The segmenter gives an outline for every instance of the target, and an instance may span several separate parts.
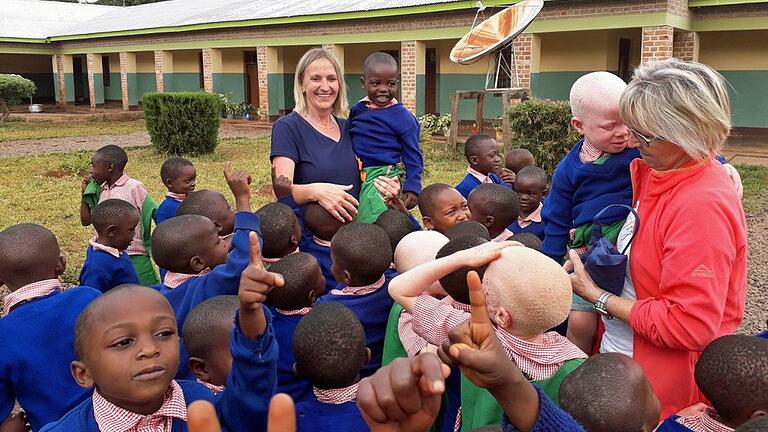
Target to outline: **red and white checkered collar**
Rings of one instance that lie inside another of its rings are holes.
[[[508,355],[520,368],[523,373],[531,380],[536,381],[552,377],[566,361],[588,357],[585,353],[564,337],[555,332],[544,333],[540,342],[532,342],[521,339],[511,334],[498,326],[493,326],[497,329],[496,333]]]
[[[130,178],[126,175],[128,174],[124,174],[119,178],[118,178],[112,186],[109,186],[108,182],[104,182],[101,186],[102,190],[109,190],[113,188],[123,186],[127,183]]]
[[[296,310],[286,310],[275,308],[275,311],[282,315],[289,316],[301,315],[305,315],[311,311],[313,307],[306,307]]]
[[[694,432],[732,432],[735,430],[727,426],[720,422],[720,418],[714,409],[708,408],[699,415],[688,416],[684,417],[678,417],[676,421]]]
[[[596,147],[590,143],[585,139],[583,143],[579,153],[579,157],[582,163],[591,163],[603,156],[604,152]]]
[[[203,385],[209,389],[216,395],[224,391],[225,387],[226,386],[220,385],[216,385],[197,379],[197,382]]]
[[[3,316],[8,315],[14,307],[24,302],[26,302],[35,298],[45,296],[57,291],[61,291],[61,283],[59,279],[49,279],[32,283],[21,287],[15,291],[5,296],[3,300]]]
[[[95,420],[101,432],[142,432],[146,431],[161,432],[171,432],[173,417],[187,421],[187,410],[183,393],[178,383],[174,379],[165,394],[162,406],[154,413],[146,416],[128,411],[113,404],[101,396],[97,390],[93,392],[92,400]]]
[[[315,243],[321,246],[327,247],[331,247],[331,241],[321,239],[315,236],[313,236],[312,239]]]
[[[267,268],[271,265],[276,263],[282,259],[283,258],[274,258],[262,257],[262,261],[263,263],[265,268]],[[296,249],[288,254],[289,255],[299,252],[299,248],[297,247]]]
[[[376,282],[372,284],[364,286],[360,286],[356,287],[346,286],[341,289],[335,289],[331,291],[335,295],[363,295],[368,294],[374,292],[383,286],[385,282],[385,277],[383,274],[380,279]]]
[[[347,387],[336,389],[320,389],[313,386],[313,392],[316,399],[321,403],[334,404],[340,404],[355,400],[357,394],[359,383],[356,383]]]
[[[95,250],[102,251],[108,253],[116,258],[120,258],[120,251],[115,248],[107,246],[97,242],[97,237],[95,236],[88,242],[93,248]]]
[[[396,105],[398,102],[396,98],[394,98],[384,107],[380,107],[374,103],[373,103],[367,96],[362,99],[361,98],[361,102],[366,102],[366,107],[369,109],[378,109],[387,108]]]
[[[193,278],[202,276],[212,271],[208,268],[197,274],[187,274],[171,272],[167,272],[163,280],[163,284],[166,288],[171,289],[175,288],[180,285]]]
[[[166,195],[166,197],[171,198],[179,202],[183,202],[186,196],[186,194],[179,194],[171,192],[167,192]]]
[[[476,170],[470,167],[468,167],[467,172],[469,174],[476,178],[481,183],[487,184],[488,183],[493,183],[489,175],[487,175],[483,174]]]

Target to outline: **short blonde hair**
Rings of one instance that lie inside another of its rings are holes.
[[[295,107],[294,110],[301,114],[307,114],[307,108],[306,97],[302,89],[302,82],[307,68],[316,61],[322,59],[326,59],[334,66],[339,84],[339,91],[333,105],[333,114],[337,115],[345,113],[348,109],[347,90],[343,70],[337,58],[331,53],[321,48],[312,48],[305,53],[299,61],[296,68],[293,93],[294,92]]]
[[[618,107],[621,96],[627,85],[624,81],[613,73],[602,71],[588,73],[581,77],[572,85],[569,96],[569,100],[573,117],[583,120],[595,111],[602,108],[611,107]]]
[[[721,150],[731,130],[731,115],[727,84],[723,76],[708,66],[694,62],[685,62],[674,58],[661,61],[652,61],[640,66],[635,70],[633,79],[622,96],[620,104],[620,114],[625,123],[631,128],[666,140],[680,147],[694,160],[701,160],[715,155]]]
[[[532,249],[520,245],[503,249],[500,258],[490,263],[483,277],[483,285],[487,298],[487,307],[497,309],[502,307],[508,311],[512,318],[511,327],[506,329],[511,335],[519,337],[530,337],[539,335],[565,321],[570,311],[572,300],[572,289],[569,276],[561,266],[550,258]]]

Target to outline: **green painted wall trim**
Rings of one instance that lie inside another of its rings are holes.
[[[154,73],[136,73],[137,83],[137,87],[138,85],[136,96],[138,101],[142,100],[145,93],[150,92],[156,92],[156,81]]]
[[[75,92],[74,77],[73,73],[64,73],[65,93],[65,102],[75,102]]]
[[[281,109],[285,109],[286,104],[285,97],[285,74],[281,74],[268,74],[267,78],[268,86],[268,97],[269,115],[278,115]]]
[[[54,97],[54,98],[57,103],[61,102],[60,101],[59,92],[59,83],[58,74],[54,71],[53,76]]]
[[[304,23],[311,23],[369,18],[388,17],[417,14],[424,14],[456,10],[471,9],[476,8],[476,2],[471,0],[453,1],[455,2],[375,10],[298,16],[210,23],[205,23],[181,26],[162,27],[145,29],[131,30],[74,35],[56,36],[47,39],[51,41],[60,41],[108,37],[180,32],[202,30],[259,26]],[[485,0],[484,4],[488,6],[505,5],[517,2],[521,0]]]
[[[0,37],[0,42],[21,43],[25,43],[44,44],[49,43],[47,39],[33,38],[24,38],[4,37]]]
[[[426,103],[425,96],[426,92],[425,85],[425,75],[421,74],[416,74],[416,115],[419,116],[425,113],[425,104]]]
[[[716,6],[729,5],[743,4],[762,3],[768,3],[768,0],[688,0],[688,6],[691,7]]]
[[[213,84],[214,92],[227,95],[234,102],[239,103],[245,101],[245,74],[239,73],[213,73]]]
[[[173,91],[177,92],[188,91],[202,91],[200,80],[200,73],[173,73],[173,79],[172,77],[173,85]]]
[[[105,86],[104,89],[105,96],[105,100],[116,100],[121,101],[122,97],[121,80],[120,73],[110,73],[110,86]]]
[[[730,84],[729,88],[732,110],[732,121],[734,127],[757,127],[764,128],[768,127],[768,94],[768,88],[765,84],[768,80],[768,70],[754,71],[731,71],[721,70],[720,72]]]
[[[130,106],[134,106],[138,105],[138,78],[136,73],[128,73],[127,76],[128,100]]]
[[[727,31],[750,30],[759,30],[768,29],[768,16],[762,17],[725,18],[703,20],[694,22],[693,30],[701,32],[712,31]]]
[[[347,93],[350,106],[360,100],[366,96],[366,92],[361,88],[361,80],[362,74],[357,74],[352,73],[348,74],[345,74],[345,81],[347,85],[348,93]]]
[[[104,86],[103,73],[94,73],[93,76],[94,83],[94,87],[95,103],[98,104],[103,104],[105,100],[105,90]]]
[[[175,90],[174,81],[174,74],[172,73],[164,73],[163,76],[163,83],[164,91],[167,92],[173,92],[177,90]]]
[[[439,113],[443,114],[451,112],[451,104],[450,95],[459,90],[475,90],[485,88],[486,74],[439,74],[437,77],[437,97],[436,106]],[[502,109],[501,98],[489,96],[484,99],[484,112],[483,114],[485,118],[497,118],[501,116]],[[459,115],[461,119],[468,120],[472,120],[475,118],[476,106],[474,101],[470,100],[461,100],[459,104]]]

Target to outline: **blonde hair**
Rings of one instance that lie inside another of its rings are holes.
[[[599,109],[603,109],[609,107],[617,107],[623,92],[628,85],[613,73],[603,71],[599,71],[586,74],[581,77],[572,85],[569,96],[572,116],[583,120]]]
[[[504,308],[511,316],[511,327],[505,329],[511,334],[518,337],[530,337],[539,335],[565,321],[569,313],[572,302],[572,289],[569,276],[559,264],[539,252],[521,245],[503,249],[500,258],[490,263],[483,277],[483,286],[486,293],[488,308]]]
[[[322,59],[327,59],[333,66],[335,70],[339,84],[339,90],[333,105],[333,114],[337,115],[345,113],[348,109],[347,90],[343,70],[337,58],[331,53],[321,48],[312,48],[305,53],[299,61],[296,68],[293,93],[294,92],[295,107],[294,110],[303,115],[307,114],[307,108],[306,97],[302,89],[302,82],[306,71],[309,66],[316,61]]]
[[[662,138],[680,147],[693,159],[700,160],[713,156],[721,150],[730,132],[731,126],[730,102],[725,79],[717,72],[708,66],[694,62],[685,62],[674,58],[668,60],[648,62],[635,70],[633,79],[622,96],[620,104],[620,114],[625,123],[631,128],[645,134]]]

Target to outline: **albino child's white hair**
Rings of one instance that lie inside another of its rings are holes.
[[[410,233],[401,239],[396,248],[394,254],[394,262],[396,270],[401,274],[417,266],[435,260],[436,253],[450,240],[438,231],[424,230]]]
[[[618,109],[621,96],[627,85],[621,78],[609,72],[601,71],[586,74],[579,78],[572,86],[570,92],[570,104],[573,117],[583,120],[589,117],[590,113],[603,110],[608,107],[614,107]]]
[[[522,246],[516,247],[509,247],[502,250],[500,258],[490,263],[483,277],[483,285],[489,310],[503,307],[511,316],[511,326],[505,329],[514,336],[523,337],[531,337],[539,335],[563,322],[570,312],[572,300],[572,288],[569,276],[561,266],[550,258],[534,250]]]

